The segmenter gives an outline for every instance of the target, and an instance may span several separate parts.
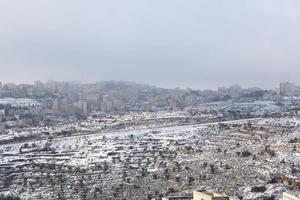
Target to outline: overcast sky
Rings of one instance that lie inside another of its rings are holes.
[[[300,0],[294,0],[115,0],[0,0],[0,81],[5,82],[29,83],[38,80],[46,81],[51,80],[65,81],[74,80],[86,82],[91,82],[105,80],[125,80],[167,87],[215,88],[222,85],[227,86],[237,83],[243,86],[258,86],[268,88],[276,88],[279,82],[288,80],[300,84]]]

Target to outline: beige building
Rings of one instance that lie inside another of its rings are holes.
[[[294,194],[285,192],[283,194],[283,200],[300,200],[300,193],[292,193]]]
[[[202,192],[194,191],[193,196],[193,200],[229,200],[229,197],[227,196],[222,195],[217,193],[209,192]]]
[[[162,200],[193,200],[193,197],[185,197],[176,196],[172,197],[163,197]]]
[[[179,197],[173,196],[175,197],[163,197],[162,200],[227,200],[231,199],[227,196],[216,193],[210,192],[198,191],[194,191],[193,193],[193,197]]]

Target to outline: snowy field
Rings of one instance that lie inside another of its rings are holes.
[[[103,130],[103,120],[88,120],[72,125],[63,125],[55,127],[15,132],[11,130],[9,134],[12,138],[22,135],[37,134],[47,132],[42,138],[9,142],[1,145],[1,162],[0,169],[2,174],[1,184],[2,192],[19,196],[23,199],[111,199],[115,198],[134,199],[160,199],[160,196],[168,193],[175,194],[188,193],[196,189],[208,189],[236,196],[242,195],[249,199],[271,193],[277,194],[287,186],[278,182],[276,185],[266,185],[274,177],[283,177],[295,181],[299,181],[299,141],[291,143],[293,139],[300,137],[300,120],[296,118],[283,118],[281,119],[262,119],[240,120],[217,123],[209,123],[194,125],[187,125],[153,126],[133,126],[118,130]],[[110,123],[121,124],[131,120],[140,120],[151,119],[151,117],[136,116],[129,119],[111,120]],[[268,186],[266,191],[262,193],[252,193],[250,188],[257,185],[264,185]],[[2,135],[1,139],[7,140],[7,135]],[[58,134],[64,131],[68,133],[63,135]]]

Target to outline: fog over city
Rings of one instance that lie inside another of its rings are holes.
[[[122,80],[155,85],[168,88],[183,87],[189,87],[197,89],[214,88],[221,86],[229,86],[236,83],[246,87],[255,86],[266,88],[272,88],[280,82],[288,80],[297,83],[300,70],[299,54],[300,50],[300,2],[296,0],[249,0],[245,1],[235,0],[228,1],[220,0],[200,1],[196,0],[186,1],[181,0],[147,1],[136,0],[122,1],[115,0],[111,1],[95,0],[86,1],[60,0],[42,1],[32,0],[21,1],[13,0],[2,0],[0,4],[0,68],[2,72],[0,78],[4,82],[31,83],[35,80],[77,81],[90,82],[109,80]]]
[[[300,26],[300,0],[74,0],[0,0],[0,200],[300,200]]]

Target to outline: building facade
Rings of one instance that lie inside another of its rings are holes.
[[[212,192],[200,191],[194,191],[193,193],[193,197],[182,196],[164,197],[163,196],[162,200],[228,200],[231,198],[228,196]]]
[[[294,94],[295,88],[296,88],[294,84],[289,82],[282,82],[284,83],[280,83],[280,95],[283,96],[293,96]]]
[[[300,200],[300,193],[292,193],[284,192],[283,195],[283,200]]]

